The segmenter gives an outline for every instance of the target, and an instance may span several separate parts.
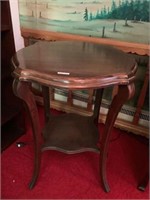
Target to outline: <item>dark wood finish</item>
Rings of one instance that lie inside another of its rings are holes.
[[[146,93],[148,88],[149,82],[149,64],[148,62],[147,69],[144,80],[143,87],[142,87],[140,95],[138,101],[137,106],[133,120],[133,124],[137,125],[139,120],[143,105],[144,105],[145,97],[146,97]]]
[[[139,123],[139,119],[141,119],[138,117],[137,120],[136,124],[135,124],[131,121],[121,118],[122,119],[117,118],[114,125],[116,127],[135,134],[141,135],[145,137],[149,138],[149,131],[148,127],[143,124]],[[50,90],[51,95],[50,96],[50,97],[53,102],[51,105],[52,108],[57,109],[64,110],[62,111],[68,112],[69,109],[71,113],[72,110],[78,111],[79,110],[75,110],[76,106],[73,100],[77,98],[80,98],[80,95],[73,93],[73,91],[69,90],[69,92],[67,94],[67,101],[64,107],[64,102],[57,100],[54,97],[56,92],[54,87],[53,89]],[[88,97],[82,98],[81,102],[82,101],[86,103],[87,103],[86,108],[84,108],[82,104],[78,106],[84,115],[85,109],[90,112],[92,112],[94,95],[95,93],[93,89],[88,89],[88,93],[89,93]],[[26,40],[28,40],[28,44],[26,45],[31,45],[41,39],[40,35],[37,30],[37,35],[32,34],[32,29],[31,32],[30,36],[25,39]],[[36,87],[36,90],[34,90],[35,95],[38,95],[37,99],[37,103],[44,105],[43,104],[40,99],[41,94],[40,94],[38,89]],[[105,123],[106,114],[101,114],[99,117],[99,118],[102,123]],[[136,50],[135,53],[140,55],[142,47],[141,46],[137,46],[134,50]],[[46,35],[45,34],[44,40],[53,41],[49,38],[55,36],[50,34],[48,38],[47,35],[48,34],[50,33],[48,31]],[[137,112],[136,116],[137,116],[142,112],[142,108],[141,103],[138,109],[137,108]],[[140,102],[141,96],[143,100],[143,95],[145,96],[145,93],[144,95],[141,89],[141,93],[140,91],[139,94],[138,102]],[[127,49],[123,49],[126,52],[135,52],[131,50],[130,45],[129,45]],[[61,38],[61,36],[59,36],[56,40],[58,41],[64,39],[62,40],[66,40],[66,38]],[[139,61],[141,60],[137,61],[138,65],[140,65],[141,61]],[[101,39],[99,42],[99,40],[96,42],[101,44]],[[115,45],[112,45],[118,47],[119,49],[118,44],[116,45],[113,43]],[[145,83],[146,75],[145,77],[144,81]],[[114,86],[114,88],[118,88],[116,87]],[[145,92],[146,94],[146,90],[144,90]],[[127,47],[127,43],[126,46],[125,48]],[[31,38],[29,37],[32,36]]]
[[[11,144],[19,137],[24,133],[24,129],[25,129],[22,111],[22,104],[21,100],[14,95],[12,89],[12,85],[13,79],[11,76],[12,71],[11,64],[11,58],[15,52],[14,38],[13,35],[11,17],[10,10],[9,1],[0,1],[1,7],[1,147],[2,151],[4,150]]]
[[[56,42],[52,43],[44,42],[40,42],[21,50],[14,55],[12,61],[14,68],[13,74],[15,78],[14,87],[14,91],[16,95],[25,101],[28,108],[31,119],[33,131],[35,154],[34,172],[30,187],[31,188],[35,185],[39,172],[39,168],[41,157],[40,150],[48,150],[52,149],[68,153],[74,153],[86,151],[94,151],[99,152],[99,145],[101,149],[100,162],[100,172],[103,186],[106,192],[109,192],[109,187],[106,174],[106,164],[110,135],[116,118],[123,104],[134,95],[134,82],[137,66],[135,61],[132,56],[126,54],[112,47],[92,43],[80,42],[67,41],[63,42]],[[42,85],[44,99],[48,97],[49,99],[48,86],[72,89],[97,89],[93,115],[86,117],[71,113],[54,116],[49,115],[49,100],[44,100],[45,106],[44,105],[45,110],[46,124],[43,130],[43,134],[44,140],[42,144],[42,148],[40,148],[40,131],[38,114],[34,97],[29,86],[33,82],[37,82]],[[108,87],[114,85],[118,85],[118,92],[113,99],[107,118],[101,145],[97,127],[99,111],[103,92],[103,88]]]
[[[42,85],[42,90],[44,102],[45,117],[45,122],[48,122],[49,121],[50,113],[50,98],[49,91],[49,87],[43,86]]]
[[[106,192],[109,192],[110,190],[107,180],[106,169],[106,162],[108,151],[108,147],[111,134],[112,129],[117,116],[123,104],[128,100],[132,98],[135,92],[135,88],[133,83],[132,83],[128,85],[119,85],[118,92],[116,96],[114,97],[109,109],[106,120],[105,125],[104,131],[101,143],[101,147],[100,164],[100,170],[103,187],[104,187]]]
[[[91,89],[89,91],[88,89],[88,93],[89,97],[88,95],[87,109],[88,111],[92,111],[93,102],[93,98],[95,90]]]
[[[89,117],[87,117],[71,113],[67,113],[69,114],[64,114],[57,116],[51,116],[49,121],[43,131],[45,142],[42,148],[43,152],[45,150],[57,150],[66,153],[70,154],[72,153],[76,153],[88,151],[94,151],[99,152],[98,148],[97,143],[99,139],[99,135],[97,127],[94,125],[93,120]]]
[[[68,96],[67,101],[68,105],[72,106],[73,104],[73,93],[70,89],[68,92]]]
[[[99,114],[101,104],[103,93],[103,89],[98,89],[96,90],[95,101],[93,115],[94,121],[97,125],[98,124]]]
[[[61,111],[69,113],[74,113],[86,116],[88,116],[92,115],[93,111],[91,110],[87,110],[87,107],[83,107],[79,105],[75,105],[75,103],[73,106],[69,106],[66,102],[60,101],[61,100],[52,99],[53,94],[54,96],[53,92],[50,99],[51,103],[51,108]],[[146,127],[137,125],[133,125],[132,122],[130,122],[120,119],[119,120],[118,116],[115,122],[114,127],[118,128],[119,129],[127,131],[131,133],[135,133],[135,134],[144,136],[148,138],[148,131],[149,131]],[[99,123],[101,123],[105,124],[106,119],[107,115],[105,114],[99,113]],[[35,97],[37,104],[44,106],[43,105],[43,97],[39,96],[35,96]]]
[[[124,54],[123,52],[112,47],[85,42],[73,42],[62,41],[60,42],[39,42],[31,46],[26,47],[23,51],[18,51],[16,55],[13,58],[14,67],[15,67],[14,75],[23,81],[34,81],[43,84],[71,89],[97,88],[101,87],[101,88],[112,85],[119,84],[127,84],[134,79],[134,75],[137,69],[136,64],[132,56]],[[64,46],[67,46],[67,48],[64,52]],[[42,66],[39,64],[41,62]]]
[[[39,170],[41,161],[41,149],[40,151],[42,139],[41,136],[41,129],[39,120],[37,107],[36,104],[33,93],[31,91],[30,87],[31,87],[30,83],[21,81],[17,80],[19,79],[15,79],[14,78],[13,87],[14,94],[24,101],[32,124],[33,136],[35,145],[34,146],[34,166],[32,179],[29,185],[30,190],[31,189],[33,188],[35,184],[39,174]]]

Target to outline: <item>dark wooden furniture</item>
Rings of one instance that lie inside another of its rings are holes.
[[[138,99],[138,101],[136,109],[133,120],[133,124],[138,125],[138,123],[140,116],[142,108],[144,104],[145,98],[148,90],[149,82],[149,62],[147,65],[147,69],[146,71],[144,80],[140,95]]]
[[[14,68],[14,80],[13,87],[14,93],[26,103],[32,123],[35,153],[34,158],[34,165],[33,176],[29,187],[33,189],[39,174],[41,159],[41,151],[50,150],[52,149],[71,154],[87,151],[100,152],[100,171],[102,183],[105,191],[109,192],[110,189],[108,184],[106,170],[106,163],[110,136],[116,118],[123,104],[134,95],[135,90],[134,83],[135,75],[137,68],[136,63],[132,56],[126,54],[120,50],[104,45],[78,41],[63,41],[59,42],[39,42],[23,49],[17,52],[13,57],[12,61]],[[81,89],[96,89],[95,105],[94,106],[93,115],[89,116],[83,116],[72,113],[67,113],[56,117],[50,114],[49,93],[49,87],[52,86],[74,90]],[[118,93],[114,96],[107,116],[104,132],[100,141],[97,125],[103,90],[104,88],[118,84]],[[34,94],[32,92],[31,83],[35,82],[41,84],[44,99],[45,117],[46,124],[43,131],[43,136],[42,138],[37,108]]]
[[[14,41],[12,27],[10,11],[9,1],[0,1],[1,7],[1,149],[3,150],[6,148],[20,136],[23,134],[24,130],[23,120],[21,112],[22,109],[21,100],[16,97],[13,93],[12,89],[12,85],[13,79],[11,75],[12,70],[11,67],[11,58],[15,51]]]
[[[126,103],[120,112],[120,116],[116,120],[114,126],[123,130],[149,138],[148,117],[148,111],[144,112],[145,108],[143,107],[147,99],[147,93],[148,87],[146,91],[147,84],[146,77],[143,73],[139,72],[141,65],[145,68],[148,63],[149,48],[149,44],[132,43],[120,41],[116,41],[108,38],[99,38],[77,35],[62,33],[48,31],[42,30],[37,30],[26,28],[22,28],[21,33],[24,39],[25,45],[27,46],[31,45],[39,40],[54,41],[65,41],[71,40],[89,42],[93,42],[99,44],[104,44],[112,46],[122,50],[127,53],[132,53],[135,57],[137,61],[138,65],[138,69],[136,78],[135,83],[139,88],[142,79],[143,85],[141,91],[137,89],[134,97],[130,102],[135,102],[135,98],[138,99],[134,106],[126,107]],[[52,108],[67,112],[74,112],[78,114],[82,113],[88,115],[92,112],[93,102],[95,92],[93,89],[87,90],[87,96],[82,95],[82,92],[75,92],[70,89],[66,94],[66,90],[62,89],[52,88],[50,96],[51,104]],[[34,92],[36,96],[36,100],[38,104],[43,104],[43,100],[41,96],[42,95],[41,88],[38,84],[34,84]],[[102,108],[108,108],[109,101],[105,104],[106,100],[112,95],[107,93],[107,90],[111,90],[108,88],[104,93],[102,101]],[[99,122],[105,123],[106,115],[103,109],[101,109],[101,113],[99,117]],[[81,103],[76,106],[74,103],[78,99]],[[61,94],[60,98],[56,98],[58,93]],[[124,111],[126,116],[122,117],[122,113],[124,113]],[[143,118],[145,122],[140,123]],[[65,98],[66,102],[61,100]],[[135,56],[140,54],[140,57]],[[145,61],[145,56],[147,57]]]

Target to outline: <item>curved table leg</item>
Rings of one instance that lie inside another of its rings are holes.
[[[115,96],[114,97],[110,106],[110,108],[108,112],[105,124],[104,132],[102,135],[101,147],[100,156],[100,173],[102,181],[102,184],[106,192],[109,192],[110,190],[107,179],[106,170],[106,163],[108,150],[109,142],[111,134],[112,129],[117,116],[123,104],[134,95],[135,89],[133,82],[132,84],[128,85],[120,85],[118,91],[117,95]]]
[[[34,186],[38,177],[39,173],[40,166],[41,160],[41,130],[39,121],[38,112],[35,100],[33,95],[30,89],[30,83],[24,81],[20,81],[17,79],[15,79],[13,83],[13,88],[14,94],[24,101],[30,118],[31,119],[33,136],[34,142],[34,169],[31,181],[29,185],[29,187],[31,190]]]

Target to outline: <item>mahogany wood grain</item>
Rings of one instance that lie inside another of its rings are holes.
[[[38,177],[39,173],[40,166],[41,162],[41,149],[40,151],[42,139],[41,136],[41,129],[38,114],[38,112],[34,96],[30,88],[31,87],[29,82],[18,81],[20,80],[14,78],[13,87],[14,94],[24,101],[25,103],[26,108],[31,121],[32,127],[33,136],[34,142],[34,162],[33,175],[31,181],[29,185],[29,187],[31,190],[34,186]]]
[[[100,164],[100,170],[102,182],[104,188],[106,192],[109,192],[110,190],[107,180],[106,167],[106,162],[108,151],[109,142],[111,134],[112,129],[117,116],[123,104],[128,100],[132,98],[135,92],[135,88],[133,83],[132,83],[127,86],[123,85],[121,85],[119,86],[117,95],[115,96],[114,97],[109,109],[106,120],[105,125],[103,136],[101,142],[101,147]]]
[[[60,41],[56,42],[39,42],[35,44],[25,48],[17,52],[12,61],[13,61],[15,69],[14,72],[15,76],[19,78],[19,80],[25,81],[34,81],[43,84],[71,89],[77,89],[100,88],[106,87],[111,85],[124,84],[129,84],[135,77],[134,75],[137,69],[137,65],[135,61],[132,56],[125,53],[112,47],[107,47],[109,46],[85,42],[65,41]]]
[[[88,111],[87,108],[76,105],[70,106],[65,102],[61,101],[54,99],[56,100],[52,99],[54,100],[50,100],[51,104],[51,108],[56,109],[56,110],[65,112],[70,113],[74,113],[86,116],[91,116],[93,112],[92,110]],[[128,132],[132,133],[133,132],[137,135],[141,135],[146,137],[148,140],[149,136],[148,133],[148,129],[142,126],[133,125],[133,123],[125,120],[120,119],[117,117],[116,121],[115,119],[114,127],[125,131],[128,130]],[[105,124],[106,119],[107,115],[105,114],[99,113],[99,123],[101,123]],[[39,96],[35,96],[35,97],[37,104],[43,106],[43,97]]]
[[[49,121],[50,113],[50,102],[49,87],[47,86],[42,86],[42,90],[44,103],[45,117],[45,122],[47,123]]]
[[[49,121],[45,127],[43,131],[44,141],[45,139],[44,145],[43,143],[42,149],[43,151],[48,150],[55,150],[63,152],[68,154],[77,153],[88,151],[99,152],[99,148],[98,148],[97,144],[99,140],[99,135],[98,130],[96,126],[93,122],[93,118],[91,117],[87,117],[79,115],[72,113],[68,113],[66,114],[62,114],[58,116],[51,116]]]
[[[89,90],[88,91],[88,96],[87,109],[88,111],[92,111],[93,103],[93,98],[95,91],[96,90],[91,89]]]
[[[69,90],[68,92],[68,96],[67,101],[68,105],[72,106],[73,104],[73,94],[72,90]]]
[[[101,104],[102,100],[103,93],[104,89],[97,89],[96,91],[95,100],[93,114],[94,121],[97,125],[98,124],[99,114]]]
[[[148,62],[146,74],[145,75],[144,82],[142,87],[140,96],[139,97],[136,109],[133,120],[133,124],[136,125],[137,125],[139,120],[143,105],[144,105],[144,103],[147,91],[149,83],[149,64]]]
[[[39,42],[31,46],[25,48],[17,52],[12,59],[14,70],[13,74],[15,78],[14,85],[14,91],[16,95],[25,101],[31,118],[35,150],[34,173],[30,185],[30,189],[35,185],[39,172],[41,156],[40,150],[56,150],[68,153],[76,153],[86,151],[99,151],[99,145],[100,141],[97,127],[99,112],[103,91],[104,88],[114,85],[118,85],[118,93],[114,96],[106,121],[102,142],[100,146],[101,150],[100,161],[100,172],[103,186],[106,192],[109,192],[109,187],[106,174],[106,164],[110,135],[116,118],[123,104],[134,95],[134,80],[137,69],[137,65],[133,57],[119,50],[109,46],[86,42],[64,41],[60,41],[58,42]],[[57,116],[53,116],[49,115],[49,111],[50,107],[49,102],[49,86],[54,87],[66,88],[70,90],[79,89],[96,89],[96,96],[94,110],[92,115],[88,117],[83,116],[72,113],[64,114]],[[46,124],[43,130],[43,136],[44,140],[41,148],[40,143],[41,139],[38,114],[34,97],[30,84],[34,82],[41,84],[43,93]]]
[[[28,29],[23,29],[23,31],[22,31],[25,43],[26,46],[31,45],[33,41],[41,40],[55,41],[66,40],[91,41],[100,44],[106,44],[112,46],[113,46],[124,51],[124,52],[137,54],[140,55],[149,55],[149,44],[145,45],[145,44],[136,43],[132,43],[117,41],[107,38],[104,39],[100,38],[90,38],[86,36],[81,36],[69,34],[69,36],[63,33],[56,33],[47,31],[45,32],[40,31],[42,30],[37,30],[36,34],[34,34],[36,30]],[[146,83],[145,85],[146,80],[146,76],[145,75],[144,84],[144,85],[142,89],[139,93],[138,103],[136,111],[134,117],[133,122],[123,119],[119,120],[119,124],[118,128],[124,129],[128,131],[129,127],[132,127],[131,132],[135,134],[139,134],[145,137],[149,137],[149,133],[148,127],[146,127],[141,124],[140,123],[139,118],[140,120],[140,113],[142,112],[142,108],[143,96],[146,96]],[[91,110],[92,112],[92,106],[93,108],[92,102],[94,94],[94,91],[93,94],[89,91],[90,94],[88,98],[87,110],[89,111]],[[70,105],[70,109],[73,109],[74,106],[73,101],[73,95],[69,95],[73,91],[69,90],[67,102],[68,105]],[[55,90],[54,88],[52,91],[51,89],[51,99],[53,99]],[[117,117],[116,122],[118,122],[118,118]],[[114,89],[117,88],[114,85]],[[24,30],[25,32],[25,38],[24,35]],[[35,91],[36,95],[37,91]]]

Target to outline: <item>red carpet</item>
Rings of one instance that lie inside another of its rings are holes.
[[[136,136],[113,128],[112,140],[110,144],[109,153],[107,164],[107,171],[109,184],[111,189],[110,193],[105,193],[102,188],[99,181],[98,158],[98,154],[86,152],[84,153],[69,155],[54,151],[47,151],[43,153],[41,171],[37,184],[33,190],[28,190],[28,184],[31,177],[33,164],[32,149],[33,140],[32,139],[32,133],[29,124],[27,127],[27,133],[18,140],[28,144],[21,148],[16,147],[16,142],[3,152],[1,158],[1,168],[2,172],[1,179],[1,199],[149,199],[149,185],[143,193],[136,188],[138,184],[144,175],[144,171],[148,164],[148,145],[146,144]],[[43,115],[43,109],[40,107],[39,109],[42,127],[44,122]],[[101,123],[99,126],[100,131],[104,130]],[[58,113],[57,111],[53,111],[54,113]]]

